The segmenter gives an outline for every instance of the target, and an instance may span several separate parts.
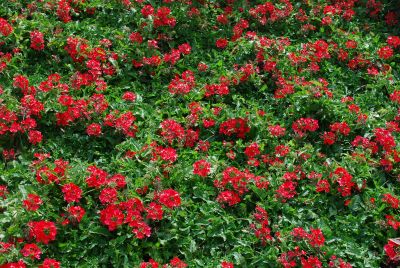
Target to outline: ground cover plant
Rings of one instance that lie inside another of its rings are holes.
[[[400,159],[400,4],[395,0],[273,0],[269,1],[211,0],[8,0],[0,3],[0,267],[260,267],[398,267],[400,247],[394,238],[399,237]]]

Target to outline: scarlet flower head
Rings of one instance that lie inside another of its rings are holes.
[[[101,125],[96,123],[91,123],[93,124],[88,125],[86,131],[86,133],[90,136],[95,136],[97,137],[101,135]]]
[[[59,268],[61,267],[60,262],[59,262],[54,259],[46,258],[41,265],[38,266],[38,268]]]
[[[62,191],[64,195],[64,200],[69,203],[75,202],[79,202],[79,201],[81,198],[82,191],[79,186],[78,186],[73,183],[69,183],[62,186]]]
[[[188,266],[188,265],[177,257],[175,256],[174,258],[170,260],[170,265],[175,268],[184,268]]]
[[[28,194],[28,198],[25,200],[23,200],[23,204],[25,208],[29,211],[36,211],[40,206],[43,202],[39,196],[35,194]]]
[[[207,177],[210,172],[211,166],[212,165],[205,160],[198,160],[200,161],[196,161],[193,165],[193,174],[199,175],[199,176],[203,177]]]
[[[382,59],[388,59],[392,57],[394,52],[392,48],[388,46],[383,46],[385,47],[381,47],[377,52],[378,56]]]
[[[146,209],[147,214],[147,218],[153,220],[162,220],[163,216],[163,213],[162,206],[154,202],[151,202]]]
[[[168,189],[161,191],[161,192],[158,197],[159,202],[165,206],[171,209],[175,207],[177,207],[181,205],[181,200],[180,196],[178,192],[172,189]]]
[[[124,220],[124,215],[120,209],[115,205],[109,205],[104,209],[100,211],[100,221],[105,225],[108,227],[109,231],[113,231],[114,230],[119,226],[123,224]]]
[[[35,145],[41,142],[42,140],[42,133],[39,131],[35,130],[31,130],[28,135],[29,141],[31,144]]]
[[[126,100],[127,101],[133,102],[135,101],[137,96],[135,96],[137,95],[133,92],[127,91],[129,92],[125,92],[122,97],[122,99]]]
[[[23,248],[22,248],[20,252],[25,257],[29,257],[32,259],[40,259],[41,253],[42,253],[40,248],[35,244],[25,244]]]
[[[221,49],[225,48],[228,44],[228,40],[224,39],[225,38],[221,38],[217,40],[216,43],[216,47]]]
[[[5,19],[0,17],[0,33],[4,36],[6,37],[7,36],[11,34],[13,30],[13,28]]]
[[[28,223],[29,230],[30,228],[29,235],[30,237],[35,238],[36,242],[43,242],[41,243],[47,244],[51,241],[55,240],[56,238],[57,231],[56,227],[54,223],[49,221],[32,221]]]
[[[223,204],[226,203],[230,206],[232,206],[240,202],[241,200],[238,194],[233,191],[228,190],[226,191],[220,192],[217,198],[217,200],[218,202]]]
[[[68,208],[68,212],[71,219],[71,220],[75,220],[79,223],[82,219],[86,212],[85,211],[82,207],[78,206],[72,206]]]
[[[36,30],[30,33],[30,37],[31,43],[30,47],[35,50],[38,51],[39,51],[44,49],[44,37],[43,33],[40,32]]]
[[[106,188],[102,190],[99,197],[101,203],[103,204],[107,204],[114,203],[116,202],[118,197],[117,196],[117,190],[114,188]]]
[[[292,124],[292,128],[295,133],[300,137],[303,137],[306,133],[307,132],[312,132],[316,131],[319,127],[318,122],[319,121],[311,118],[300,118]]]
[[[219,133],[222,134],[229,136],[235,135],[239,138],[244,139],[246,134],[250,132],[250,128],[247,123],[247,119],[237,118],[231,118],[233,119],[229,119],[221,124],[219,129]]]

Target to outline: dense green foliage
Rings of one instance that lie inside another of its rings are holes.
[[[0,267],[159,267],[281,267],[397,267],[400,249],[391,239],[399,236],[400,156],[400,13],[395,0],[244,1],[62,0],[0,1],[0,169]]]

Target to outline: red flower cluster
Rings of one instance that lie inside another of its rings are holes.
[[[267,226],[269,226],[268,213],[262,208],[258,206],[256,206],[255,211],[253,215],[256,221],[256,224],[251,225],[252,229],[254,229],[255,235],[258,239],[260,239],[263,245],[264,245],[269,241],[273,239],[271,235],[271,229]]]
[[[172,81],[170,83],[168,87],[170,93],[173,94],[184,95],[188,93],[192,90],[195,85],[195,79],[194,74],[192,71],[188,70],[182,73],[181,77],[177,74]]]
[[[0,17],[0,33],[4,36],[6,37],[7,36],[11,34],[13,30],[13,28],[8,22],[8,21],[3,18]]]
[[[214,95],[219,95],[221,96],[228,95],[230,91],[227,83],[222,83],[218,84],[214,84],[208,85],[208,83],[205,87],[205,91],[206,91],[204,95],[206,97],[210,97]]]
[[[44,34],[39,31],[35,30],[30,33],[30,39],[31,43],[30,47],[35,50],[39,51],[44,49]]]
[[[320,229],[316,229],[310,228],[310,233],[307,233],[303,228],[299,227],[298,228],[294,228],[291,234],[296,239],[306,239],[309,244],[314,247],[320,247],[324,245],[325,239],[324,235]]]
[[[161,191],[158,195],[158,199],[160,203],[169,208],[172,209],[172,208],[180,206],[181,202],[181,200],[180,196],[178,192],[172,189],[168,189]]]
[[[390,240],[389,240],[387,244],[384,246],[384,250],[386,254],[389,258],[390,260],[394,260],[399,258],[400,252],[400,250],[399,245],[398,245],[394,242]]]
[[[382,201],[390,205],[392,208],[396,209],[400,208],[399,207],[400,200],[399,199],[395,197],[390,194],[384,194],[383,197]]]
[[[54,223],[49,221],[32,221],[28,223],[29,231],[29,235],[31,238],[35,238],[36,242],[41,242],[45,244],[47,244],[51,241],[55,240],[56,238],[57,231],[56,227]]]
[[[237,118],[231,118],[233,119],[229,119],[221,124],[219,129],[219,133],[222,134],[229,136],[235,135],[239,138],[244,139],[246,134],[250,132],[250,128],[247,123],[247,119]]]
[[[28,194],[28,198],[25,200],[23,200],[23,206],[29,211],[36,211],[38,208],[39,210],[40,205],[44,203],[43,202],[39,196],[35,194]]]
[[[172,258],[168,264],[166,264],[162,265],[162,268],[184,268],[188,266],[186,263],[177,257]],[[142,262],[139,267],[140,268],[158,268],[161,266],[159,266],[160,264],[154,260],[150,258],[148,262]]]
[[[82,191],[79,186],[78,186],[73,183],[69,183],[62,186],[62,191],[64,195],[64,200],[68,203],[77,202],[81,199]]]
[[[171,144],[175,140],[179,140],[177,141],[184,139],[185,135],[185,131],[183,127],[177,122],[175,120],[169,119],[168,120],[164,120],[160,125],[162,129],[161,134],[161,136]]]
[[[319,121],[311,118],[300,118],[292,124],[292,128],[295,133],[300,137],[303,137],[306,133],[307,132],[312,132],[316,131],[319,127],[318,122]]]
[[[124,223],[124,216],[123,212],[119,209],[117,205],[109,205],[104,209],[100,211],[100,221],[105,225],[108,227],[109,231],[112,231],[116,229],[116,228]]]
[[[41,249],[35,244],[25,244],[23,248],[20,250],[21,254],[25,257],[29,257],[32,259],[40,259],[40,257],[42,253]]]
[[[338,167],[334,172],[333,175],[337,178],[336,181],[338,184],[338,190],[344,198],[345,197],[351,195],[351,192],[354,187],[356,187],[356,185],[352,180],[352,175],[347,172],[347,170],[342,167]]]
[[[198,175],[202,177],[206,177],[209,175],[211,167],[211,164],[209,163],[205,160],[198,160],[200,161],[196,161],[193,165],[193,174]]]
[[[228,167],[223,171],[221,180],[214,180],[214,186],[225,191],[220,192],[217,198],[217,201],[223,203],[228,203],[229,206],[233,206],[241,201],[240,196],[244,194],[248,191],[248,183],[252,182],[260,189],[267,189],[269,182],[264,179],[263,177],[254,175],[247,170],[241,171],[234,167]]]
[[[172,16],[171,15],[171,10],[167,7],[160,7],[156,12],[154,15],[153,26],[156,28],[163,26],[167,26],[174,27],[176,23],[176,19]]]

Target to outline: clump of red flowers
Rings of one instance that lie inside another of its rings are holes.
[[[181,76],[177,75],[174,78],[170,83],[168,87],[170,93],[172,94],[183,95],[188,93],[192,90],[195,85],[195,79],[194,74],[192,71],[188,70],[183,72]]]
[[[30,237],[35,239],[37,241],[35,242],[40,242],[44,244],[48,244],[50,242],[55,240],[56,239],[57,229],[54,222],[48,221],[43,220],[41,221],[32,221],[28,223],[29,231],[29,235]]]
[[[293,131],[300,137],[302,137],[308,132],[314,132],[319,128],[318,121],[318,120],[310,118],[300,118],[293,123],[292,126]]]
[[[28,195],[27,199],[23,200],[23,204],[25,208],[29,211],[36,211],[38,208],[39,210],[40,205],[44,203],[43,202],[39,195],[33,194],[28,194]]]
[[[227,136],[231,136],[235,135],[239,138],[244,139],[246,134],[250,131],[250,127],[249,127],[246,119],[240,118],[231,118],[233,119],[229,119],[221,124],[219,129],[219,133]]]
[[[198,175],[202,177],[206,177],[209,175],[211,167],[211,164],[205,160],[198,160],[200,161],[196,161],[193,165],[193,174]]]
[[[35,30],[30,33],[30,39],[31,43],[30,47],[35,50],[38,51],[40,51],[44,49],[44,34],[39,31]]]

